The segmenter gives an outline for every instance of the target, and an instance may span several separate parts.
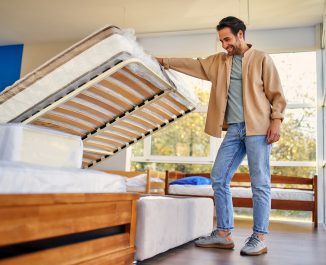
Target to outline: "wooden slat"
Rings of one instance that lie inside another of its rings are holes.
[[[109,121],[113,119],[113,117],[112,115],[108,115],[90,107],[86,105],[84,105],[74,101],[69,101],[64,104],[65,105],[77,108],[90,113],[94,115],[103,119],[104,120]]]
[[[167,109],[170,112],[176,115],[179,115],[180,113],[180,112],[166,103],[161,100],[159,101],[157,101],[156,104],[160,105],[163,109]]]
[[[106,139],[96,136],[92,137],[92,140],[94,140],[105,143],[113,145],[116,149],[118,147],[122,144],[121,143],[116,141],[113,139]]]
[[[131,101],[136,105],[140,104],[143,100],[143,99],[125,90],[121,87],[110,80],[105,79],[105,80],[100,81],[100,84],[104,86],[113,91],[114,91],[119,94],[122,95],[127,98]]]
[[[117,109],[106,103],[98,99],[85,94],[80,94],[75,98],[79,98],[92,103],[101,107],[111,112],[115,115],[118,116],[124,113],[122,111]]]
[[[114,146],[115,149],[119,147],[120,145],[121,147],[121,143],[117,141],[116,141],[113,139],[108,139],[104,141],[101,142],[109,144]],[[90,143],[88,141],[84,141],[84,144],[87,145]]]
[[[84,133],[80,132],[81,131],[74,130],[70,128],[63,127],[53,123],[49,122],[45,122],[37,120],[36,120],[31,123],[31,124],[39,126],[46,127],[52,129],[53,129],[64,132],[71,134],[80,136],[84,136]]]
[[[139,134],[137,134],[133,132],[129,131],[125,129],[120,128],[115,126],[116,127],[112,127],[111,130],[111,131],[115,131],[116,132],[121,133],[130,137],[133,138],[139,137]]]
[[[103,131],[102,130],[101,135],[106,136],[112,138],[109,140],[115,140],[113,139],[119,140],[123,142],[129,142],[130,140],[130,139],[121,135],[119,135],[113,134],[108,131]]]
[[[160,89],[155,86],[150,82],[142,77],[138,75],[137,75],[131,71],[127,68],[126,67],[122,69],[124,69],[124,70],[135,77],[143,83],[147,85],[149,88],[153,90],[156,95],[158,93],[162,90]]]
[[[117,72],[110,76],[112,77],[119,80],[123,83],[137,91],[145,97],[146,99],[151,97],[154,95],[152,94],[151,94],[145,89],[136,82],[135,81],[131,79],[119,72]]]
[[[93,154],[84,152],[83,157],[87,159],[94,160],[96,160],[100,158],[100,156]]]
[[[70,119],[70,118],[65,117],[50,113],[47,113],[42,116],[42,118],[43,118],[56,121],[59,122],[80,128],[89,132],[94,130],[94,127],[91,127],[78,121]]]
[[[147,121],[144,120],[135,116],[129,116],[128,119],[136,122],[141,124],[150,129],[154,128],[156,126],[152,124]]]
[[[159,115],[164,119],[170,120],[172,117],[165,112],[161,110],[160,109],[155,107],[152,105],[150,106],[148,106],[147,109]]]
[[[173,103],[181,109],[185,111],[186,109],[187,111],[187,107],[180,103],[180,102],[173,98],[171,93],[167,95],[166,94],[165,98]]]
[[[129,128],[140,133],[145,133],[146,131],[147,130],[139,126],[123,121],[119,121],[118,124],[124,127]]]
[[[53,111],[68,115],[74,117],[85,120],[86,121],[94,125],[94,127],[97,126],[97,127],[103,125],[103,123],[99,121],[94,119],[95,118],[90,117],[83,113],[75,111],[76,110],[67,109],[62,107],[58,107],[53,110]]]
[[[111,152],[115,150],[116,149],[103,144],[100,144],[92,142],[86,141],[88,142],[84,142],[84,146],[87,147],[93,147],[107,151],[110,151]]]
[[[292,210],[309,211],[313,210],[314,204],[313,206],[314,202],[312,201],[305,201],[285,200],[278,200],[272,199],[272,203],[271,208],[273,209],[288,210]],[[232,198],[234,207],[241,207],[252,208],[252,199],[250,198],[238,198],[234,197]]]
[[[123,233],[125,234],[116,235],[88,241],[55,248],[36,252],[34,253],[18,256],[8,259],[0,260],[0,264],[15,265],[28,264],[39,265],[76,264],[81,264],[79,263],[87,264],[89,261],[100,258],[104,255],[110,255],[112,261],[119,256],[121,257],[125,255],[134,252],[134,249],[129,246],[130,244],[129,233]],[[106,263],[110,265],[114,263]]]
[[[140,116],[142,116],[146,119],[152,122],[152,123],[161,125],[164,122],[158,118],[157,117],[150,114],[146,112],[142,111],[139,111],[136,113]]]
[[[92,87],[87,90],[102,97],[121,106],[125,109],[128,110],[134,107],[130,104],[126,101],[124,101],[115,96],[111,94],[109,94],[99,88],[95,87]]]
[[[129,223],[131,220],[131,205],[129,201],[118,201],[116,202],[82,203],[51,205],[41,205],[2,207],[0,209],[1,222],[0,231],[0,246],[59,236],[92,230]]]

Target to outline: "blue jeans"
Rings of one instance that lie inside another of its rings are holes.
[[[267,234],[268,232],[269,217],[271,202],[270,167],[269,158],[271,149],[271,145],[266,143],[266,135],[252,136],[246,136],[245,123],[236,123],[229,125],[226,135],[220,147],[211,173],[212,185],[214,192],[217,222],[217,229],[222,230],[230,230],[234,228],[233,211],[232,196],[230,190],[230,184],[232,177],[245,156],[247,154],[251,183],[251,187],[253,195],[253,217],[254,221],[253,228],[253,232]]]

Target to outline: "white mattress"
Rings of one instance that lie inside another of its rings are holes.
[[[285,200],[306,201],[313,201],[313,192],[311,191],[300,190],[294,189],[288,189],[272,188],[271,191],[271,197],[272,199]],[[231,188],[231,192],[233,196],[234,197],[247,198],[251,198],[252,196],[252,192],[250,188],[244,188],[238,187],[236,188]]]
[[[213,215],[214,209],[213,200],[209,198],[179,198],[155,196],[142,197],[137,203],[137,217],[136,240],[136,260],[143,260],[154,256],[165,251],[183,244],[201,236],[205,235],[211,232],[213,228]]]
[[[48,167],[33,166],[22,163],[0,161],[0,194],[17,194],[40,193],[99,193],[126,192],[126,187],[125,180],[123,177],[116,175],[88,169],[60,169]]]
[[[6,101],[0,105],[0,122],[4,123],[8,122],[46,98],[64,87],[65,85],[70,83],[84,74],[97,67],[115,55],[123,51],[129,52],[133,49],[128,42],[124,41],[122,35],[115,34],[110,37],[101,41],[64,64],[30,86]]]
[[[271,193],[271,198],[274,199],[285,200],[308,201],[313,201],[313,191],[309,191],[292,189],[286,189],[272,188]],[[214,192],[211,185],[169,185],[169,194],[187,195],[208,196],[214,196]],[[244,198],[252,198],[252,192],[250,188],[234,187],[230,189],[233,197]]]

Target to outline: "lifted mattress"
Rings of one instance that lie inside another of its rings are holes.
[[[112,155],[181,117],[195,108],[196,102],[196,96],[178,80],[172,81],[155,60],[143,52],[132,36],[111,25],[95,33],[63,52],[11,86],[0,94],[0,123],[15,122],[37,125],[80,136],[83,140],[84,147],[83,166],[88,167]]]

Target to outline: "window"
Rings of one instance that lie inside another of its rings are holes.
[[[299,53],[293,53],[273,54],[271,55],[278,69],[288,104],[282,129],[282,136],[280,141],[273,146],[271,158],[275,166],[284,166],[283,174],[292,175],[297,171],[302,176],[311,176],[316,174],[316,105],[317,85],[316,62],[316,52],[301,52]],[[307,170],[305,172],[301,171],[304,166]],[[302,169],[294,170],[295,166]],[[292,169],[286,169],[286,167],[292,167]]]

